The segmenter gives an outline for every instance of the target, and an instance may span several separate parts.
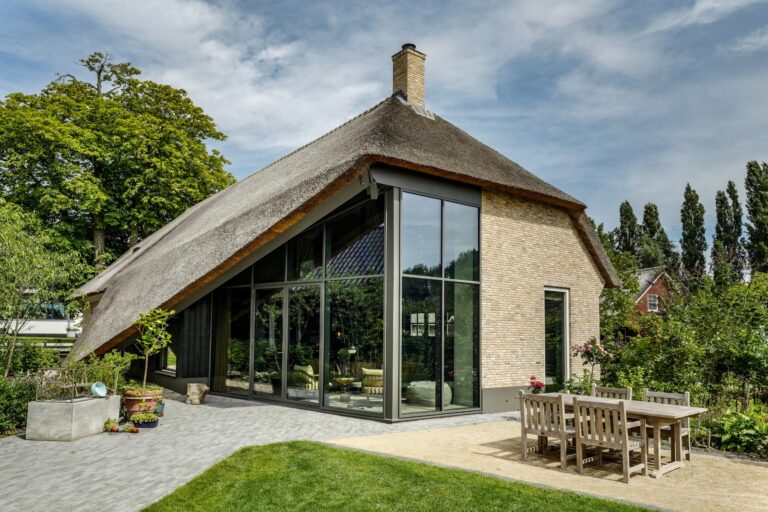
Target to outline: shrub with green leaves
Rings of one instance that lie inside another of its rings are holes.
[[[768,408],[761,405],[754,405],[744,412],[732,409],[728,411],[714,422],[712,437],[719,449],[744,453],[768,454]]]
[[[35,388],[34,384],[30,379],[22,378],[7,378],[0,376],[0,435],[14,434],[17,429],[25,426],[26,422],[28,403],[35,399]]]

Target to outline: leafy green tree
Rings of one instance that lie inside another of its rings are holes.
[[[742,218],[743,214],[735,184],[729,180],[726,191],[717,191],[716,196],[716,224],[712,250],[712,261],[715,281],[719,284],[742,280],[744,265],[744,253],[742,243]]]
[[[700,203],[698,193],[687,183],[684,195],[684,200],[681,210],[682,238],[680,243],[682,252],[682,265],[687,277],[694,281],[705,274],[705,253],[707,246],[704,221],[704,206]]]
[[[82,280],[86,267],[75,252],[52,230],[44,228],[35,216],[26,213],[19,207],[0,199],[0,320],[0,344],[2,355],[3,376],[7,377],[15,362],[15,349],[20,334],[31,319],[39,317],[45,310],[47,304],[65,300],[74,283]]]
[[[654,203],[647,203],[644,208],[640,239],[638,244],[637,253],[638,264],[642,267],[666,266],[672,272],[676,272],[679,264],[679,256],[676,251],[674,245],[669,238],[661,223],[658,208]]]
[[[747,172],[745,184],[747,199],[746,207],[749,221],[748,228],[748,249],[751,268],[753,272],[768,272],[768,165],[764,162],[760,164],[756,161],[749,161],[747,165]]]
[[[90,79],[84,80],[70,74],[61,75],[37,94],[12,93],[0,105],[0,193],[9,200],[35,212],[45,223],[67,237],[81,253],[97,265],[104,264],[196,203],[234,182],[234,178],[224,170],[225,158],[215,150],[209,151],[204,143],[209,139],[223,140],[212,119],[193,103],[184,90],[138,78],[140,71],[128,63],[112,63],[109,54],[98,52],[80,61]]]
[[[620,223],[616,235],[616,244],[618,252],[626,252],[633,255],[636,255],[639,233],[639,229],[636,217],[631,205],[627,200],[621,203],[619,211],[620,215],[619,219]]]

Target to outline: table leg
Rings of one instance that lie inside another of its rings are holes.
[[[682,461],[682,446],[681,425],[681,421],[676,421],[673,425],[673,440],[674,446],[673,459],[675,462]]]
[[[654,423],[653,428],[654,455],[654,469],[658,471],[661,469],[661,434],[660,436],[661,429],[658,423]]]

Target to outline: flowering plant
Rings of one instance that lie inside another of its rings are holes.
[[[604,345],[599,339],[593,337],[581,344],[576,343],[572,345],[573,354],[581,357],[585,364],[589,364],[591,368],[591,375],[594,376],[594,370],[595,366],[606,362],[610,360],[613,356],[606,349]]]
[[[535,375],[531,375],[530,380],[529,389],[532,393],[537,394],[543,391],[545,384],[542,382],[536,379]]]

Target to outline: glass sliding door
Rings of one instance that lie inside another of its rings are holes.
[[[440,403],[449,404],[451,399],[450,390],[445,388],[441,391],[440,369],[441,365],[441,307],[442,283],[438,280],[403,278],[402,283],[401,366],[401,414],[408,414],[434,412],[441,409]]]
[[[287,374],[287,386],[286,399],[315,403],[319,403],[319,380],[320,358],[321,328],[321,291],[319,285],[305,285],[288,287],[288,331],[286,368]]]
[[[547,391],[556,391],[561,389],[568,378],[568,360],[569,354],[568,331],[568,315],[567,292],[563,290],[545,290],[545,382]]]
[[[479,407],[479,288],[477,284],[445,282],[445,349],[444,378],[452,392],[452,399],[446,407],[452,409]]]
[[[253,377],[255,394],[267,395],[276,398],[282,398],[282,384],[284,372],[282,371],[283,349],[283,288],[271,288],[269,289],[255,289],[254,294],[254,372]]]
[[[250,395],[250,350],[251,328],[251,287],[242,287],[240,288],[223,289],[218,292],[217,327],[217,342],[214,356],[213,391],[248,396]]]

